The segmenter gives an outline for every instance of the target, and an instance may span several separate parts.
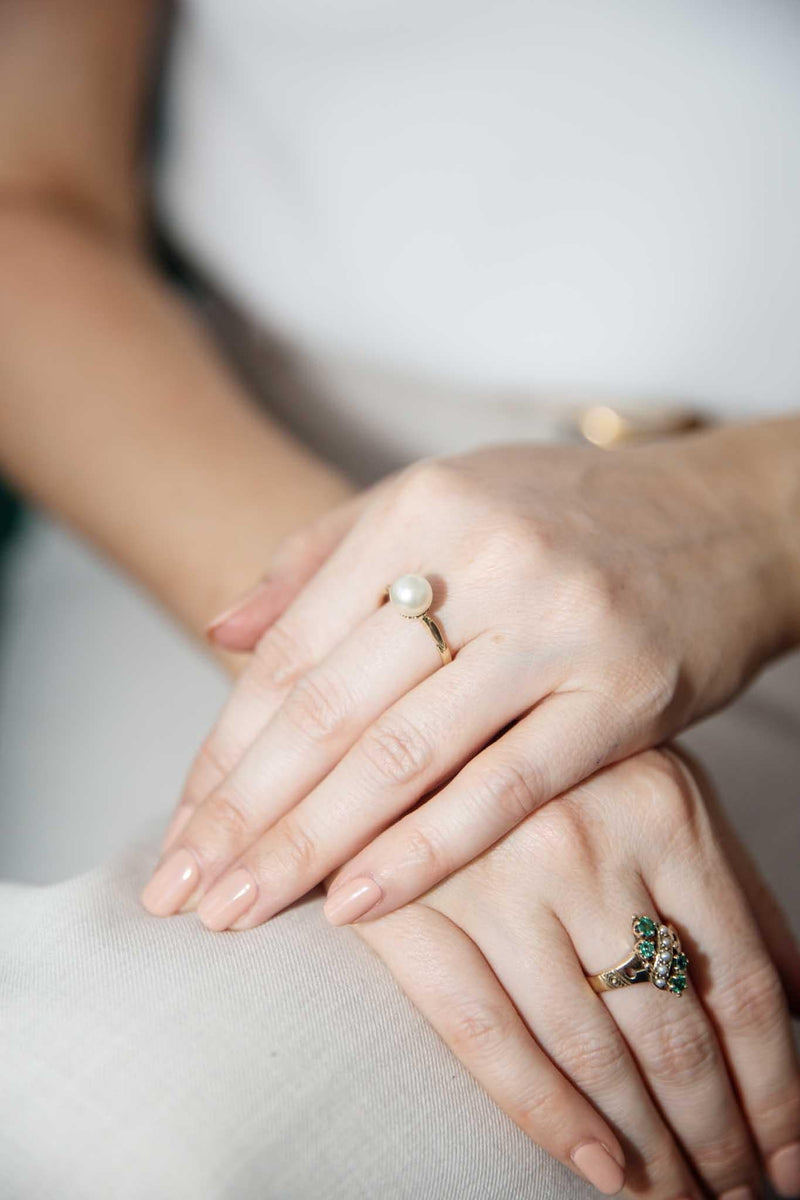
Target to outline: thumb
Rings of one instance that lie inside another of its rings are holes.
[[[211,621],[206,630],[207,639],[221,649],[237,652],[252,651],[269,626],[280,616],[338,545],[356,521],[371,492],[364,492],[329,511],[306,527],[290,535],[280,543],[275,552],[269,571],[257,584]]]

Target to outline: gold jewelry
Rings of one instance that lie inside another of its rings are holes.
[[[436,622],[427,614],[433,599],[433,592],[430,582],[422,575],[406,574],[401,576],[385,590],[392,604],[404,618],[420,620],[428,630],[445,665],[452,661],[452,655],[446,640]]]
[[[633,951],[622,963],[597,974],[586,977],[595,992],[601,993],[648,981],[661,991],[668,991],[677,996],[681,996],[687,985],[688,958],[682,951],[679,938],[672,926],[661,924],[651,917],[639,914],[632,917],[632,929],[637,940]]]

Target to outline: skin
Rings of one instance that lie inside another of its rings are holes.
[[[665,1199],[729,1194],[745,1186],[758,1195],[760,1163],[765,1162],[777,1189],[791,1195],[800,1185],[800,1174],[788,1175],[786,1148],[800,1135],[800,1079],[778,967],[795,997],[800,996],[800,958],[774,900],[724,822],[706,780],[671,752],[649,751],[608,769],[527,818],[490,850],[400,912],[355,926],[378,952],[441,1035],[526,1133],[569,1166],[573,1149],[594,1138],[626,1155],[625,1196]],[[661,994],[649,983],[597,997],[583,978],[625,958],[631,913],[656,912],[694,934],[683,942],[690,956],[692,985],[679,999]],[[589,1105],[620,1135],[618,1143],[594,1124]]]
[[[28,494],[112,555],[194,634],[271,561],[274,574],[219,630],[218,643],[230,650],[247,649],[281,612],[287,614],[377,503],[390,515],[398,480],[340,507],[349,485],[250,404],[183,300],[170,291],[146,259],[136,138],[152,39],[153,5],[137,0],[110,6],[98,0],[7,0],[0,13],[0,274],[0,454],[3,468]],[[701,807],[652,757],[621,764],[586,787],[524,819],[492,849],[415,902],[358,926],[431,1022],[512,1117],[570,1166],[576,1148],[600,1141],[626,1166],[632,1195],[698,1194],[660,1118],[680,1131],[690,1123],[691,1087],[675,1078],[674,1100],[662,1118],[633,1104],[653,1067],[619,1063],[619,1040],[607,1021],[594,1054],[581,1054],[552,1027],[544,999],[538,1050],[525,989],[510,973],[511,954],[498,933],[514,929],[520,954],[530,954],[536,938],[562,963],[568,1004],[599,1023],[608,1001],[595,998],[578,979],[575,952],[587,970],[600,969],[627,949],[614,934],[603,947],[580,944],[586,918],[563,907],[565,878],[583,902],[607,873],[644,882],[666,917],[680,921],[684,901],[643,842],[642,811],[671,831],[681,829],[723,882],[731,877]],[[723,1040],[726,996],[734,1027],[749,1033],[747,1063],[730,1056],[729,1074],[744,1070],[746,1121],[768,1161],[796,1137],[796,1083],[767,1072],[786,1023],[773,978],[780,967],[786,987],[796,987],[796,958],[773,947],[770,968],[732,882],[724,897],[760,972],[749,984],[747,1009],[700,967],[697,992]],[[790,514],[794,425],[777,434],[768,455],[768,428],[748,434],[746,450],[720,455],[740,476],[758,462],[756,443],[771,466],[756,491],[783,493]],[[385,651],[402,655],[433,679],[436,662],[421,630],[385,610]],[[686,1153],[716,1189],[754,1174],[736,1116],[729,1175],[707,1147],[687,1146]],[[245,708],[258,729],[292,685],[275,670]],[[720,1059],[709,1060],[707,1034],[704,1086],[717,1088],[722,1113],[734,1114]],[[552,889],[519,890],[519,860],[533,863],[546,855],[545,870],[526,872],[527,881],[553,873]],[[630,894],[622,911],[606,911],[597,928],[624,931],[641,896]],[[438,612],[456,649],[467,608]],[[634,1002],[618,1022],[635,1019],[652,997],[637,990],[611,999]],[[607,786],[613,793],[606,826],[592,799]],[[751,645],[731,675],[744,678],[758,656]],[[264,654],[261,644],[241,688],[252,688]],[[756,912],[764,895],[736,868]],[[674,1013],[688,1005],[697,1029],[699,999],[673,1001]],[[788,571],[776,610],[791,607]],[[769,550],[761,578],[779,581]],[[576,945],[558,942],[555,914]],[[709,934],[709,961],[727,967]],[[432,475],[417,469],[415,487],[427,488]],[[561,812],[570,836],[550,824]],[[508,643],[497,642],[496,653],[508,663]],[[757,620],[747,604],[736,620]],[[265,644],[277,647],[280,634],[271,629]],[[355,585],[348,599],[365,600]]]
[[[496,841],[522,818],[603,766],[663,741],[730,700],[768,659],[800,638],[797,550],[800,510],[793,470],[781,479],[780,463],[800,461],[797,419],[719,431],[619,453],[520,444],[415,464],[341,513],[327,557],[283,611],[274,602],[285,597],[292,546],[287,547],[259,592],[213,634],[242,646],[247,620],[264,619],[252,660],[199,754],[164,848],[197,864],[191,887],[163,900],[160,883],[175,866],[167,863],[142,898],[158,916],[194,906],[210,928],[250,928],[274,915],[340,867],[326,911],[335,923],[386,913],[422,894]],[[408,570],[430,575],[434,583],[433,611],[455,655],[444,668],[426,630],[379,603],[383,586]]]

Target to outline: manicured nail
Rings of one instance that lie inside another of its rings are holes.
[[[578,1146],[571,1152],[571,1158],[576,1167],[593,1186],[606,1195],[614,1195],[620,1191],[624,1183],[624,1170],[603,1144],[598,1141],[589,1141]]]
[[[330,923],[337,926],[353,923],[370,911],[383,897],[382,889],[375,881],[367,877],[360,877],[339,885],[329,894],[323,909],[324,914]]]
[[[197,912],[202,922],[211,930],[220,931],[227,929],[252,906],[257,894],[257,886],[250,872],[243,868],[239,868],[216,883],[203,898],[198,907]]]
[[[141,894],[142,905],[154,916],[170,916],[179,911],[196,887],[199,879],[199,869],[192,855],[185,849],[180,849],[165,860],[158,868]]]
[[[768,1175],[775,1190],[783,1197],[800,1197],[800,1142],[795,1142],[781,1148],[770,1156],[768,1160]]]
[[[242,595],[229,607],[210,621],[205,630],[205,636],[212,640],[216,631],[243,610],[262,592],[269,586],[270,579],[262,579],[259,583]]]
[[[756,1200],[756,1195],[752,1188],[747,1185],[742,1185],[734,1188],[723,1193],[719,1200]]]
[[[175,812],[168,826],[161,844],[161,854],[164,855],[177,840],[191,818],[194,810],[191,806],[187,805],[181,804]]]

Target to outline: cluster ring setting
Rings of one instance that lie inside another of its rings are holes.
[[[447,642],[439,626],[428,613],[433,601],[433,589],[428,579],[421,575],[408,573],[398,577],[386,590],[389,599],[394,608],[405,618],[418,620],[426,627],[434,642],[444,666],[452,661],[452,655]]]
[[[659,990],[680,997],[687,987],[688,958],[682,950],[678,935],[671,925],[661,923],[654,918],[644,914],[636,914],[632,919],[632,930],[636,940],[633,951],[625,960],[613,967],[586,978],[596,993],[615,990],[648,981]]]

